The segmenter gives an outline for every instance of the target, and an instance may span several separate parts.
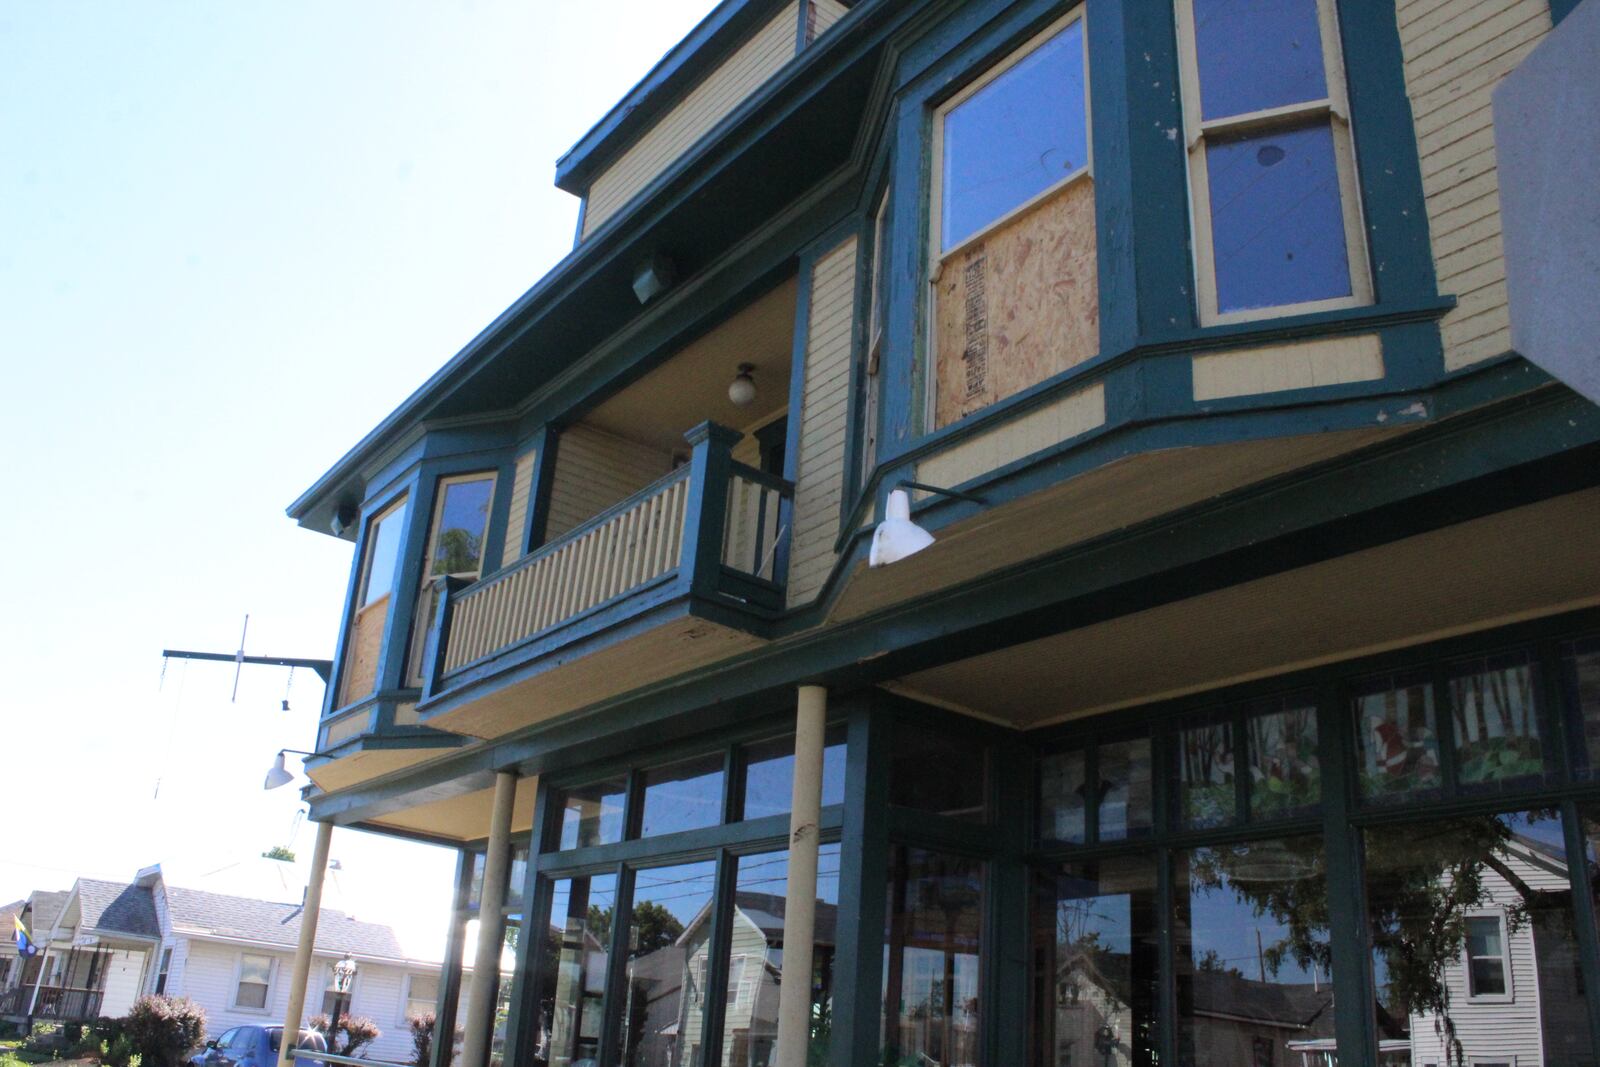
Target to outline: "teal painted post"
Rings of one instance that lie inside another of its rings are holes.
[[[1562,807],[1569,880],[1572,888],[1576,938],[1579,946],[1580,964],[1585,987],[1589,991],[1586,997],[1593,1047],[1600,1048],[1600,927],[1597,923],[1596,905],[1600,903],[1593,896],[1597,890],[1592,880],[1589,846],[1582,823],[1582,809],[1577,802],[1569,800]]]
[[[1025,1064],[1028,1060],[1030,962],[1030,873],[1024,857],[1029,845],[1031,821],[1025,816],[1030,804],[1032,765],[1030,749],[1018,740],[996,742],[990,753],[997,772],[993,776],[991,807],[999,816],[1000,853],[991,861],[987,924],[990,929],[986,949],[991,1015],[982,1021],[994,1064]]]
[[[727,998],[716,991],[727,991],[731,951],[736,873],[736,859],[724,848],[718,852],[708,942],[708,954],[705,983],[705,1002],[702,1008],[702,1042],[700,1063],[691,1067],[723,1063],[721,1048]],[[725,783],[731,782],[725,775]]]
[[[527,519],[523,534],[522,553],[532,552],[543,545],[546,539],[551,493],[559,450],[559,434],[552,426],[546,426],[540,432],[540,439],[532,477]]]
[[[680,581],[688,592],[703,596],[711,595],[718,587],[723,551],[723,538],[727,512],[727,500],[732,461],[731,449],[744,435],[711,422],[704,422],[687,432],[684,437],[691,446],[689,489],[680,562]]]
[[[507,561],[508,557],[514,560],[520,554],[507,550],[514,547],[517,532],[509,531],[510,500],[515,487],[515,459],[509,456],[496,466],[493,500],[484,535],[482,574],[486,575],[500,569]]]
[[[868,1067],[877,1061],[883,1008],[881,986],[889,844],[888,829],[888,712],[864,700],[849,713],[844,822],[842,836],[834,1010],[831,1062],[842,1067]]]
[[[454,602],[454,594],[469,584],[465,580],[446,576],[434,581],[435,603],[435,616],[426,642],[423,699],[430,699],[439,693],[447,654]]]
[[[473,852],[459,849],[455,885],[444,957],[441,963],[439,989],[429,1067],[450,1067],[453,1050],[456,1015],[460,992],[461,968],[464,952],[467,911],[473,871]]]

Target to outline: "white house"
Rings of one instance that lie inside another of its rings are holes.
[[[141,993],[189,997],[205,1008],[210,1037],[237,1025],[281,1025],[286,1011],[302,907],[167,885],[158,865],[143,869],[130,884],[80,878],[66,895],[50,926],[29,926],[42,950],[27,982],[15,980],[0,992],[0,1018],[40,1018],[73,1021],[124,1014]],[[322,910],[306,1002],[306,1018],[332,1012],[336,995],[332,989],[332,965],[348,954],[359,965],[353,988],[340,1006],[341,1014],[370,1017],[382,1035],[359,1053],[369,1059],[406,1063],[413,1056],[408,1017],[435,1009],[440,969],[438,961],[407,958],[391,927]]]

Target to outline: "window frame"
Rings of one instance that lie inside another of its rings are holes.
[[[404,555],[404,529],[400,531],[401,541],[396,556],[396,570],[390,581],[390,588],[378,598],[369,597],[378,532],[382,523],[398,517],[402,522],[410,501],[410,492],[402,491],[386,505],[374,512],[367,521],[363,541],[361,569],[356,590],[354,611],[358,617],[379,601],[393,598],[398,583],[399,573]]]
[[[242,950],[236,954],[234,971],[229,997],[229,1010],[253,1014],[268,1015],[272,1013],[273,996],[278,974],[278,957],[268,952],[255,952]],[[267,980],[264,985],[263,1005],[258,1007],[241,1003],[239,999],[240,989],[243,983],[244,965],[246,957],[268,960]]]
[[[401,1024],[418,1017],[410,1014],[411,1005],[418,999],[414,996],[414,983],[417,978],[428,979],[429,975],[408,971],[405,975],[398,1019]],[[442,976],[432,975],[432,979],[435,983],[435,993],[426,1010],[437,1013],[439,995],[443,988]]]
[[[499,472],[495,467],[482,470],[440,475],[435,479],[429,520],[424,535],[418,592],[412,613],[413,619],[406,657],[404,684],[418,689],[425,684],[425,657],[428,634],[432,627],[435,602],[431,588],[438,577],[460,578],[469,572],[458,572],[436,576],[432,574],[439,528],[449,486],[487,480],[489,484],[489,510],[485,517],[484,531],[479,550],[479,566],[466,581],[475,583],[485,575],[487,537],[493,519]]]
[[[153,983],[152,990],[155,995],[164,995],[169,978],[174,946],[163,946],[159,955]]]
[[[1497,923],[1500,946],[1499,958],[1504,982],[1504,993],[1479,993],[1474,990],[1472,963],[1474,959],[1490,960],[1495,956],[1472,956],[1470,936],[1463,936],[1462,959],[1464,985],[1468,1000],[1473,1003],[1487,1004],[1515,1002],[1515,993],[1509,940],[1510,934],[1504,908],[1500,907],[1469,909],[1463,918],[1469,925],[1473,920],[1492,919]]]
[[[1191,260],[1200,325],[1224,325],[1373,305],[1375,299],[1338,14],[1335,0],[1315,0],[1327,95],[1321,98],[1207,120],[1203,118],[1194,0],[1175,0],[1183,126],[1182,133],[1187,178],[1192,251]],[[1350,295],[1225,312],[1218,307],[1214,236],[1206,155],[1209,138],[1292,128],[1325,119],[1331,131],[1343,225]]]

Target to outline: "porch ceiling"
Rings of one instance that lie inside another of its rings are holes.
[[[440,754],[442,750],[435,746],[406,749],[380,749],[359,751],[307,769],[307,776],[322,790],[330,792],[346,788],[423,762]]]
[[[463,842],[477,841],[487,837],[492,813],[494,789],[490,788],[420,804],[392,812],[371,821],[370,825],[377,830],[385,828]],[[520,833],[531,831],[538,777],[528,777],[519,780],[513,807],[511,832]]]
[[[1020,726],[1035,726],[1277,674],[1600,603],[1600,554],[1594,550],[1594,531],[1600,527],[1600,488],[1562,496],[1109,621],[904,676],[890,687],[965,712]]]
[[[731,427],[746,427],[759,414],[787,408],[798,282],[792,276],[590,411],[584,424],[665,451],[686,451],[683,433],[706,419]],[[740,363],[753,363],[758,398],[750,408],[740,408],[729,402],[727,391]]]

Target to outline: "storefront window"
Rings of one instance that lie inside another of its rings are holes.
[[[1088,839],[1087,828],[1094,827],[1094,841],[1112,841],[1147,835],[1152,829],[1152,773],[1150,741],[1145,738],[1101,744],[1087,750],[1077,750],[1046,756],[1039,762],[1040,834],[1045,840],[1066,843],[1082,843]],[[1096,783],[1092,790],[1087,783],[1091,773]]]
[[[1040,1067],[1073,1067],[1080,1064],[1152,1067],[1158,1062],[1157,1012],[1159,991],[1158,902],[1155,861],[1147,855],[1065,864],[1036,874],[1033,922],[1033,1063]]]
[[[1315,811],[1321,800],[1321,775],[1315,707],[1296,701],[1282,701],[1282,709],[1255,715],[1246,721],[1247,744],[1249,760],[1250,814],[1254,820],[1307,814]]]
[[[552,885],[551,919],[546,932],[546,964],[541,973],[539,1033],[535,1045],[534,1062],[542,1067],[574,1067],[598,1056],[612,923],[616,905],[616,875],[558,879]]]
[[[1235,783],[1234,744],[1232,724],[1228,722],[1217,722],[1186,729],[1181,733],[1178,753],[1180,774],[1179,791],[1182,821],[1192,827],[1214,827],[1231,823],[1236,816],[1237,794]]]
[[[1443,783],[1431,680],[1427,674],[1419,673],[1366,680],[1355,697],[1356,739],[1362,796],[1377,801],[1390,801],[1442,788]]]
[[[1529,655],[1519,655],[1474,661],[1452,671],[1449,681],[1458,780],[1463,787],[1488,787],[1537,780],[1544,772],[1544,754],[1539,730],[1536,671]]]
[[[1568,701],[1576,713],[1572,718],[1572,736],[1573,762],[1578,776],[1587,778],[1600,777],[1600,638],[1590,638],[1568,644],[1562,650]]]
[[[949,817],[980,821],[986,818],[987,763],[985,746],[969,737],[901,723],[895,726],[891,756],[890,803]]]
[[[555,799],[561,810],[559,849],[564,850],[618,842],[622,840],[627,788],[626,777],[617,777],[566,790],[557,794]]]
[[[489,1067],[501,1067],[504,1060],[505,1045],[514,981],[515,963],[522,932],[522,915],[517,914],[506,916],[496,992],[496,1006],[492,1025]]]
[[[1374,1014],[1382,1047],[1408,1049],[1413,1063],[1500,1063],[1595,1064],[1576,936],[1562,818],[1553,808],[1480,815],[1370,829],[1365,834],[1369,936],[1373,948]]]
[[[936,1063],[950,1067],[972,1067],[980,1062],[981,1035],[980,984],[983,889],[983,862],[897,845],[891,858],[884,968],[885,1009],[880,1063]]]
[[[686,1067],[698,1063],[702,1044],[711,905],[715,892],[717,865],[714,860],[641,870],[636,873],[632,909],[625,941],[628,954],[622,1011],[621,1062],[628,1067]]]
[[[640,835],[648,837],[717,825],[722,822],[724,774],[724,757],[719,753],[643,771],[643,812]]]
[[[1326,865],[1320,837],[1298,837],[1195,849],[1174,854],[1173,878],[1175,890],[1174,951],[1177,985],[1179,1063],[1196,1067],[1232,1067],[1239,1064],[1284,1064],[1296,1062],[1333,1036],[1331,961]]]
[[[745,769],[742,796],[742,818],[747,820],[788,813],[791,809],[794,767],[794,736],[785,737],[746,746],[742,751]],[[846,754],[845,732],[841,727],[828,731],[825,741],[821,805],[843,804]]]

